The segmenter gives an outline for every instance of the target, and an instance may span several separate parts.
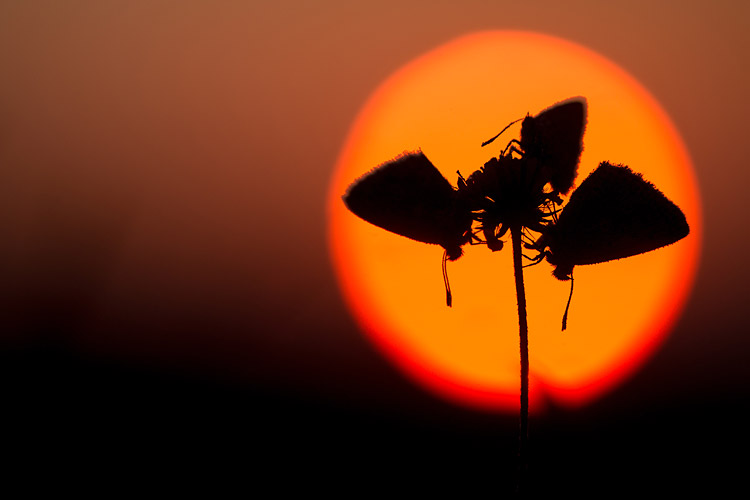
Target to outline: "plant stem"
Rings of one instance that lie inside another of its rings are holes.
[[[518,492],[523,496],[526,492],[527,463],[528,417],[529,369],[528,346],[528,330],[526,310],[526,302],[523,278],[522,257],[521,226],[511,226],[511,232],[515,281],[518,308],[519,322],[521,381],[520,408],[519,463]]]

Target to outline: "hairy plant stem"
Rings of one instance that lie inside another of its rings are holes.
[[[528,405],[529,381],[528,334],[525,291],[523,279],[522,256],[521,227],[516,225],[511,227],[511,233],[515,281],[518,308],[519,324],[520,350],[521,380],[520,403],[520,429],[518,458],[519,458],[518,492],[522,495],[526,493],[526,482],[528,463],[527,449],[528,433]]]

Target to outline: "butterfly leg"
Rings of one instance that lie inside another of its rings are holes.
[[[542,262],[543,262],[544,258],[548,256],[550,252],[546,251],[540,251],[537,256],[531,258],[523,254],[523,257],[531,261],[531,262],[522,266],[523,267],[530,267],[538,264]]]
[[[518,155],[523,156],[523,150],[521,149],[521,145],[519,141],[514,139],[507,144],[506,148],[502,151],[502,156],[508,156],[514,152]]]
[[[477,230],[472,230],[468,240],[470,245],[473,245],[486,244],[486,241],[481,239],[477,234],[482,230],[480,229],[475,229]]]

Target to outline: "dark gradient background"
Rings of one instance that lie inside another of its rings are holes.
[[[750,176],[747,160],[750,8],[746,2],[594,2],[383,1],[377,4],[326,0],[318,2],[6,1],[0,3],[0,367],[2,387],[3,454],[15,465],[5,473],[29,472],[27,486],[67,484],[79,488],[105,481],[113,489],[159,483],[168,488],[225,487],[248,493],[265,484],[286,492],[359,492],[371,489],[437,491],[456,486],[466,498],[477,492],[504,494],[512,490],[517,436],[517,416],[482,413],[450,405],[413,386],[372,349],[349,316],[337,290],[327,252],[325,201],[328,180],[350,124],[366,98],[389,74],[419,54],[472,30],[523,29],[559,36],[595,50],[630,72],[660,101],[680,131],[692,155],[703,196],[705,241],[695,289],[670,339],[634,378],[592,405],[578,410],[555,408],[531,419],[532,473],[538,492],[605,497],[618,491],[676,493],[746,490],[750,381],[746,202]],[[512,73],[514,54],[498,54],[498,63]]]

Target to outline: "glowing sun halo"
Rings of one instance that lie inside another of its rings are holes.
[[[454,298],[454,308],[446,307],[440,263],[444,249],[407,239],[366,223],[346,210],[341,198],[348,185],[364,173],[407,150],[421,150],[454,186],[458,169],[466,178],[520,133],[517,123],[499,140],[484,149],[479,145],[512,121],[572,96],[585,96],[588,101],[588,122],[576,186],[603,160],[627,165],[653,183],[685,212],[692,234],[674,245],[638,256],[598,265],[576,267],[576,281],[567,330],[561,334],[560,322],[570,288],[552,277],[548,263],[525,269],[528,314],[532,409],[541,407],[542,393],[567,406],[585,403],[617,384],[636,369],[664,339],[686,301],[697,266],[702,232],[699,195],[689,156],[675,128],[654,98],[632,77],[601,56],[575,44],[547,36],[522,32],[487,32],[466,36],[425,54],[398,70],[375,91],[358,115],[340,155],[330,187],[328,209],[331,254],[343,294],[358,323],[382,352],[417,383],[455,402],[488,409],[517,409],[519,388],[518,322],[510,245],[493,254],[484,246],[465,246],[465,256],[448,266]]]

